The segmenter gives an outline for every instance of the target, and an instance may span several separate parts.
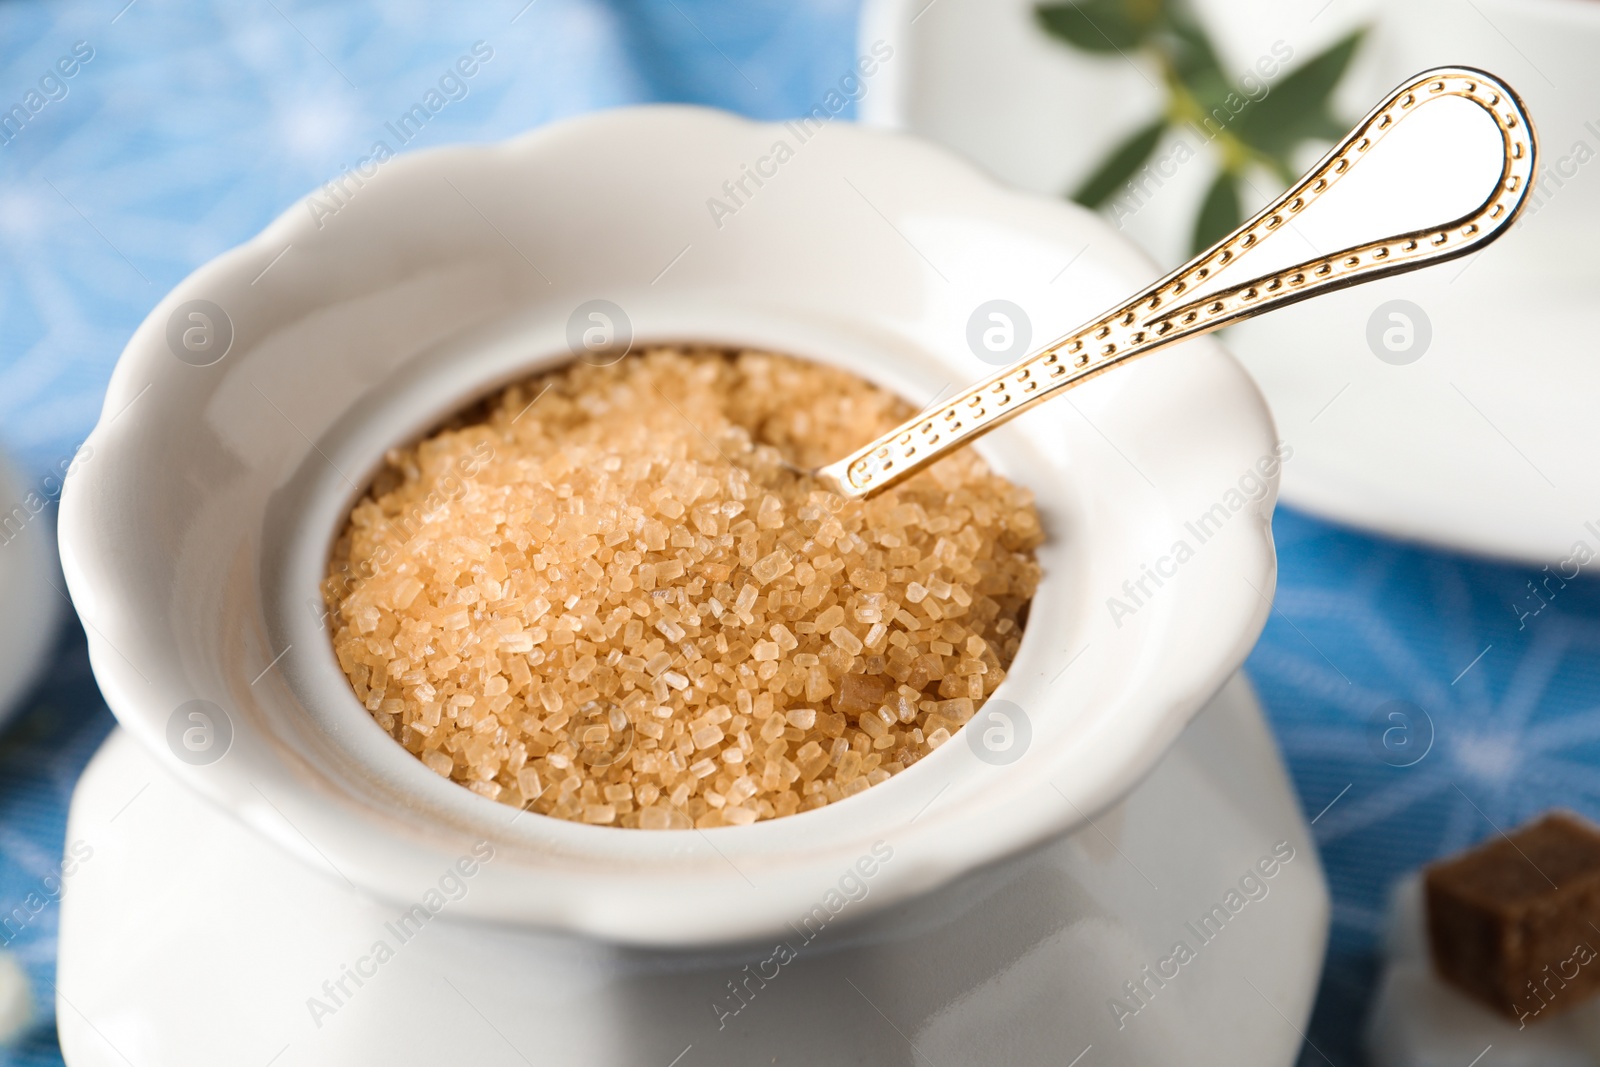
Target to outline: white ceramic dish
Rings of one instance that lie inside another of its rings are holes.
[[[597,1067],[778,1064],[823,1067],[849,1063],[1064,1067],[1088,1048],[1078,1067],[1289,1067],[1313,999],[1326,926],[1327,898],[1315,852],[1257,703],[1240,676],[1205,708],[1133,793],[1081,830],[1004,864],[982,869],[867,924],[829,929],[774,974],[771,943],[681,954],[629,950],[558,935],[459,921],[452,916],[477,885],[402,944],[391,928],[400,913],[310,869],[200,800],[123,730],[92,761],[74,796],[66,840],[80,857],[61,908],[59,1026],[71,1067],[212,1067],[220,1063],[417,1067],[446,1063]],[[1208,945],[1187,930],[1280,841],[1296,854]],[[1198,953],[1159,988],[1140,974],[1167,956],[1180,939]],[[1127,981],[1147,981],[1148,1006],[1120,1020],[1108,1007]],[[730,1004],[729,980],[750,981],[750,1003],[722,1026],[712,1004]],[[335,1005],[322,986],[343,979],[346,993]],[[381,939],[395,951],[379,964],[372,948]],[[744,977],[747,965],[765,971],[765,983]]]
[[[1284,500],[1336,520],[1441,546],[1544,563],[1571,558],[1578,541],[1600,553],[1599,471],[1589,459],[1600,447],[1600,428],[1589,410],[1600,387],[1600,365],[1589,356],[1589,314],[1598,262],[1589,250],[1600,236],[1600,179],[1587,161],[1600,151],[1600,118],[1590,108],[1600,83],[1592,57],[1600,42],[1600,10],[1588,0],[1423,0],[1407,4],[1219,2],[1198,5],[1231,70],[1245,71],[1261,56],[1291,54],[1291,67],[1364,21],[1376,28],[1340,94],[1349,115],[1359,114],[1406,75],[1442,63],[1477,65],[1507,78],[1524,95],[1542,135],[1546,184],[1516,231],[1475,259],[1360,287],[1243,324],[1227,340],[1260,385],[1296,458],[1283,477]],[[958,150],[1017,187],[1058,196],[1160,106],[1159,78],[1119,58],[1089,58],[1047,38],[1033,25],[1034,0],[871,0],[864,11],[863,38],[893,40],[898,53],[881,89],[863,99],[863,119],[930,137]],[[1214,169],[1202,158],[1145,184],[1123,231],[1170,266],[1181,260],[1193,217]],[[1420,306],[1431,325],[1431,345],[1406,366],[1381,360],[1368,341],[1369,324],[1392,299]],[[1416,186],[1438,201],[1450,200],[1458,170],[1425,162],[1457,158],[1444,141],[1449,127],[1417,123],[1412,158],[1421,162]],[[1392,190],[1353,179],[1342,197],[1341,216],[1376,219],[1388,213]]]
[[[1590,459],[1600,448],[1600,427],[1592,413],[1600,392],[1600,362],[1593,358],[1592,321],[1600,264],[1592,249],[1600,238],[1600,179],[1587,164],[1600,150],[1600,73],[1592,59],[1600,44],[1600,8],[1585,0],[1418,0],[1383,8],[1360,87],[1369,96],[1441,57],[1499,72],[1523,93],[1544,147],[1539,179],[1523,219],[1505,239],[1472,259],[1295,307],[1288,315],[1245,324],[1228,342],[1266,392],[1280,425],[1306,462],[1285,479],[1285,494],[1295,503],[1334,518],[1454,548],[1535,562],[1586,561],[1600,550],[1600,471]],[[1375,357],[1367,341],[1368,323],[1389,301],[1415,304],[1431,324],[1432,344],[1411,363],[1395,366]],[[1441,129],[1417,147],[1420,157],[1449,158],[1452,152]],[[1354,211],[1376,214],[1384,209],[1378,194],[1352,189]],[[1429,182],[1448,192],[1451,175],[1434,173]]]
[[[1595,1067],[1600,1064],[1600,1002],[1568,1004],[1559,1016],[1530,1019],[1525,1025],[1507,1019],[1445,983],[1435,975],[1429,954],[1421,876],[1414,873],[1393,888],[1389,905],[1384,963],[1366,1028],[1366,1044],[1372,1067],[1454,1067],[1479,1055],[1484,1067]]]
[[[1197,342],[1108,376],[986,439],[984,452],[1036,491],[1049,534],[1027,637],[1000,694],[1032,718],[1032,745],[1018,762],[997,768],[958,743],[850,801],[787,819],[704,832],[639,833],[516,815],[432,774],[379,729],[352,696],[321,631],[316,588],[335,526],[382,452],[503,381],[567,358],[566,323],[578,305],[601,296],[625,308],[637,339],[682,338],[760,345],[849,366],[916,398],[988,371],[964,344],[967,310],[996,290],[1023,296],[1039,336],[1060,333],[1129,291],[1150,267],[1094,217],[1065,205],[1007,192],[931,146],[838,125],[815,132],[720,229],[705,202],[794,131],[690,108],[615,111],[550,127],[505,144],[431,151],[391,161],[330,218],[296,205],[256,238],[187,278],[138,329],[113,374],[92,463],[70,477],[62,506],[62,556],[102,690],[127,731],[200,791],[306,861],[388,901],[408,901],[481,840],[498,850],[460,910],[471,917],[535,924],[636,944],[687,945],[765,935],[804,913],[878,840],[896,850],[862,912],[888,907],[1075,828],[1127,792],[1247,653],[1267,615],[1275,568],[1270,539],[1272,423],[1248,376],[1212,342]],[[231,347],[206,367],[175,356],[195,299],[231,320]],[[231,740],[212,763],[179,756],[190,700],[217,705]],[[1114,621],[1106,603],[1151,565],[1176,573],[1135,614]],[[1172,546],[1213,506],[1218,528],[1177,567]]]
[[[20,709],[20,702],[45,665],[50,648],[57,635],[64,604],[49,525],[50,518],[44,492],[26,483],[7,457],[0,452],[0,728]]]

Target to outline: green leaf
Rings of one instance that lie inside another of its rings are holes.
[[[1203,200],[1192,238],[1192,253],[1197,254],[1207,249],[1238,227],[1243,220],[1235,175],[1223,170],[1218,175]]]
[[[1163,117],[1145,128],[1141,129],[1115,148],[1099,166],[1071,195],[1071,199],[1087,207],[1096,208],[1121,187],[1150,156],[1159,144],[1167,126],[1167,120]]]
[[[1169,14],[1165,24],[1169,34],[1162,43],[1173,74],[1207,111],[1222,105],[1226,97],[1234,88],[1204,28],[1180,7]]]
[[[1284,167],[1290,166],[1289,156],[1302,142],[1312,139],[1334,140],[1346,131],[1330,112],[1330,98],[1361,41],[1365,30],[1357,30],[1294,70],[1272,87],[1266,96],[1245,108],[1234,125],[1233,132],[1242,140],[1263,154],[1273,157]]]
[[[1143,43],[1161,10],[1160,5],[1109,0],[1079,0],[1074,3],[1042,4],[1035,8],[1036,19],[1046,32],[1084,51],[1100,53],[1116,53],[1136,49]]]

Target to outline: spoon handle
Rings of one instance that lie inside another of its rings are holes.
[[[1122,305],[888,433],[853,454],[816,472],[832,490],[853,499],[872,496],[1036,405],[1118,365],[1186,339],[1316,295],[1449,260],[1480,249],[1505,232],[1523,207],[1535,171],[1536,137],[1521,101],[1511,88],[1490,74],[1467,67],[1442,67],[1420,73],[1402,84],[1292,187],[1226,237]],[[1232,286],[1199,293],[1204,285],[1283,228],[1364,158],[1391,129],[1425,103],[1451,96],[1468,99],[1493,117],[1504,150],[1500,179],[1481,205],[1454,221],[1347,248]]]

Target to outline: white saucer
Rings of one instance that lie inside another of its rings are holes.
[[[1315,849],[1249,685],[1238,675],[1193,721],[1143,784],[1090,826],[1022,858],[980,871],[903,909],[892,924],[826,930],[720,1026],[715,1004],[771,946],[677,954],[627,949],[458,921],[445,909],[402,944],[394,931],[397,912],[314,870],[222,814],[174,779],[124,731],[115,732],[92,762],[74,795],[66,841],[82,855],[61,912],[58,1017],[63,1052],[71,1067],[262,1065],[583,1064],[903,1064],[1094,1065],[1168,1064],[1285,1067],[1294,1061],[1315,991],[1325,943],[1329,901]],[[1204,944],[1190,931],[1280,841],[1295,854]],[[1169,956],[1180,939],[1195,953],[1160,985],[1141,971]],[[1124,982],[1144,982],[1148,1001],[1135,1015]],[[395,946],[391,960],[370,963],[378,940]],[[369,972],[357,987],[345,965]]]
[[[1565,183],[1510,236],[1478,258],[1368,285],[1281,311],[1231,331],[1224,340],[1257,379],[1295,456],[1283,471],[1283,500],[1334,520],[1454,549],[1544,563],[1570,559],[1578,542],[1600,557],[1600,423],[1592,415],[1600,384],[1589,313],[1597,281],[1591,240],[1600,229],[1596,168],[1568,161]],[[863,42],[884,37],[898,49],[892,84],[861,101],[864,122],[907,129],[957,149],[1012,185],[1059,196],[1161,105],[1155,75],[1117,57],[1089,57],[1047,37],[1034,25],[1034,0],[870,0],[863,15]],[[1275,44],[1292,50],[1290,69],[1363,20],[1380,23],[1339,93],[1343,111],[1358,115],[1405,74],[1444,62],[1476,64],[1504,75],[1523,92],[1542,134],[1544,174],[1573,151],[1575,140],[1600,150],[1600,136],[1566,113],[1593,96],[1592,54],[1600,32],[1600,9],[1574,0],[1430,0],[1398,5],[1234,2],[1199,5],[1229,69],[1243,71]],[[1144,183],[1148,198],[1119,226],[1167,267],[1184,259],[1192,218],[1214,170],[1203,157],[1164,181]],[[1399,299],[1421,306],[1433,326],[1432,346],[1413,364],[1394,365],[1377,358],[1367,339],[1368,324],[1387,301]]]

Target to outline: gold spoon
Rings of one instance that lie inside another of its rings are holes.
[[[1535,172],[1536,137],[1520,99],[1510,87],[1492,75],[1467,67],[1441,67],[1420,73],[1401,85],[1291,188],[1221,241],[1118,307],[888,433],[849,456],[812,473],[831,490],[851,498],[869,498],[1040,403],[1114,367],[1189,338],[1325,292],[1449,260],[1481,248],[1504,233],[1522,209]],[[1501,137],[1504,165],[1494,190],[1478,208],[1449,223],[1357,246],[1200,296],[1197,291],[1298,215],[1365,156],[1399,122],[1427,102],[1452,96],[1468,99],[1492,116]]]

